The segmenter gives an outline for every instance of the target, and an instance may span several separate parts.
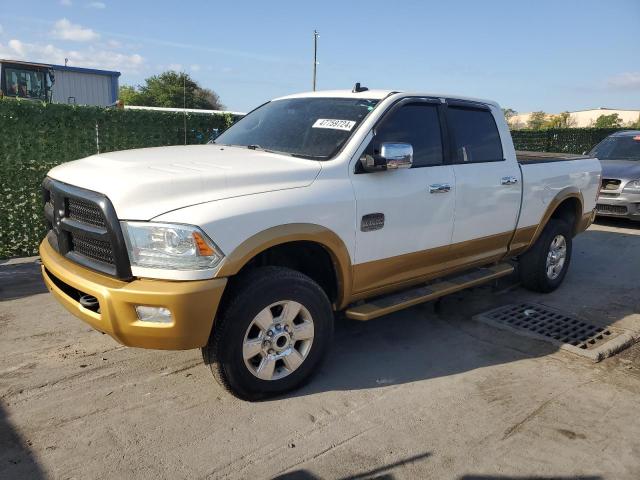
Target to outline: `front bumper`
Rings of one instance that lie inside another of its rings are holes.
[[[42,274],[46,285],[53,295],[67,310],[99,331],[108,334],[121,344],[134,347],[171,350],[178,350],[202,347],[207,343],[213,324],[215,315],[227,282],[226,278],[197,281],[174,281],[139,279],[127,282],[89,270],[65,258],[56,252],[46,239],[40,244],[40,255],[42,262]],[[172,312],[172,322],[167,324],[139,321],[135,309],[136,305],[164,307]],[[82,306],[77,299],[83,294],[93,295],[99,301],[99,311],[93,311]]]
[[[599,216],[604,216],[626,218],[640,221],[640,194],[628,194],[626,193],[614,194],[602,192],[597,202],[596,213]]]

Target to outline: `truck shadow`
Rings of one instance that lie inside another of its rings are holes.
[[[619,232],[590,229],[575,239],[571,268],[563,285],[552,294],[538,294],[513,285],[505,289],[514,278],[504,280],[501,287],[485,286],[451,295],[436,303],[429,303],[364,323],[338,319],[332,349],[318,374],[306,387],[289,395],[302,396],[330,390],[368,389],[453,375],[489,366],[546,356],[559,350],[553,344],[508,332],[471,320],[472,316],[509,303],[532,302],[545,304],[604,327],[640,311],[640,299],[637,294],[637,286],[640,282],[640,235],[634,230]],[[589,361],[576,357],[576,361]]]
[[[556,347],[548,343],[524,338],[474,322],[470,322],[457,312],[462,304],[469,300],[469,295],[486,296],[485,288],[474,292],[467,292],[443,299],[438,303],[419,306],[364,323],[346,320],[336,322],[334,343],[325,362],[311,382],[300,390],[292,392],[289,396],[303,396],[329,391],[368,389],[415,382],[458,374],[490,366],[514,362],[528,358],[545,356],[557,351]],[[484,301],[475,314],[485,310]]]
[[[46,293],[47,289],[43,281],[40,270],[40,264],[34,260],[26,263],[12,264],[4,264],[0,263],[0,301],[4,301],[18,299],[42,293]]]
[[[386,480],[391,480],[395,478],[393,474],[393,469],[424,460],[432,456],[431,452],[427,452],[416,455],[370,470],[343,477],[339,477],[339,480],[363,480],[367,479]],[[320,480],[323,478],[307,470],[295,470],[272,477],[272,480]]]
[[[15,479],[42,479],[46,478],[44,473],[36,461],[33,454],[29,448],[29,442],[22,438],[10,421],[3,405],[0,402],[0,478]]]

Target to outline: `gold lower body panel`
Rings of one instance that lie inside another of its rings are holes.
[[[68,260],[56,252],[46,239],[40,244],[40,255],[42,262],[42,274],[46,285],[57,300],[70,312],[97,330],[109,335],[122,344],[129,346],[156,349],[177,350],[201,347],[207,343],[213,324],[217,308],[227,282],[226,278],[197,281],[169,281],[142,279],[125,282],[97,273]],[[168,308],[172,314],[172,320],[169,324],[139,321],[135,308],[136,305]],[[95,297],[99,303],[99,312],[84,308],[70,293],[73,289]]]

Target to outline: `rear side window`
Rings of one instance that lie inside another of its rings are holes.
[[[452,131],[457,161],[459,163],[472,163],[498,161],[503,160],[503,154],[500,137],[494,118],[490,111],[469,108],[449,106],[448,111],[448,125]]]
[[[436,104],[416,103],[402,106],[390,114],[377,130],[374,140],[374,153],[379,153],[380,144],[386,142],[408,143],[412,145],[414,154],[413,163],[413,168],[438,165],[443,165],[443,151],[439,118]]]

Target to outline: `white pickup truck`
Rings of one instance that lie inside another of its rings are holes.
[[[368,90],[358,86],[352,91],[327,91],[293,95],[273,100],[252,111],[209,145],[154,148],[96,155],[53,168],[44,182],[45,213],[50,230],[40,247],[44,280],[52,293],[70,312],[124,345],[160,349],[201,349],[216,378],[239,398],[256,399],[294,389],[310,377],[331,342],[335,311],[362,322],[512,273],[517,265],[524,286],[543,293],[553,290],[562,282],[570,262],[573,237],[590,226],[600,185],[601,167],[596,158],[542,154],[517,155],[499,105],[489,101],[445,95]]]

